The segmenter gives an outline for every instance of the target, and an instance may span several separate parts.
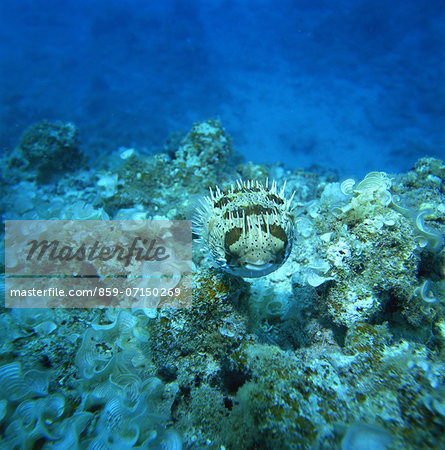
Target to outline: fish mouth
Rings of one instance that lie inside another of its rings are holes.
[[[273,265],[272,263],[268,262],[266,263],[259,264],[247,263],[245,264],[244,268],[248,270],[255,271],[262,271],[270,269]]]
[[[228,270],[235,275],[247,278],[258,278],[267,275],[275,270],[280,266],[273,262],[266,262],[262,263],[256,262],[258,263],[246,262],[242,266],[234,267],[228,267]]]

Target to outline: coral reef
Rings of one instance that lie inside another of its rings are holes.
[[[193,196],[197,197],[222,179],[229,181],[235,176],[234,153],[230,140],[224,131],[219,121],[209,120],[194,124],[191,131],[178,143],[176,148],[166,148],[165,152],[143,157],[136,152],[130,152],[126,149],[120,152],[119,158],[111,159],[110,166],[105,172],[99,174],[98,188],[102,193],[103,207],[113,215],[120,209],[140,206],[155,215],[162,215],[170,219],[184,218],[193,208]]]
[[[421,158],[410,172],[402,174],[370,173],[362,180],[340,180],[334,174],[289,170],[281,165],[263,165],[238,161],[229,139],[218,120],[195,123],[188,135],[171,138],[162,152],[150,156],[138,149],[120,148],[105,161],[74,173],[68,167],[60,168],[58,184],[42,183],[36,175],[46,170],[34,157],[31,137],[28,152],[8,160],[14,168],[13,178],[0,201],[2,217],[36,219],[189,219],[201,194],[205,195],[209,188],[242,178],[256,180],[264,185],[267,178],[287,187],[282,196],[289,199],[293,191],[293,249],[282,266],[261,278],[243,279],[213,266],[213,255],[194,246],[193,292],[189,308],[1,310],[0,315],[0,445],[10,448],[182,448],[192,449],[283,448],[353,449],[371,441],[376,448],[407,449],[445,448],[445,341],[444,162],[433,158]],[[53,151],[49,142],[39,152]]]
[[[78,136],[78,131],[73,123],[51,122],[44,120],[26,129],[22,135],[18,146],[21,153],[28,163],[30,168],[36,172],[36,180],[40,183],[48,183],[59,177],[64,173],[79,167],[82,157],[79,147]]]
[[[59,448],[75,447],[131,448],[139,441],[143,447],[161,445],[162,441],[172,439],[167,433],[166,428],[177,389],[174,383],[165,384],[155,377],[147,377],[143,350],[144,334],[137,331],[149,319],[143,314],[142,319],[123,310],[108,310],[105,314],[98,310],[80,310],[67,316],[60,310],[32,310],[13,310],[11,314],[3,314],[0,318],[2,329],[10,334],[11,345],[7,354],[3,348],[3,364],[0,370],[1,395],[4,413],[2,419],[7,421],[3,433],[3,443],[14,448],[33,448],[43,442],[50,442]],[[14,360],[13,355],[19,355],[20,361]]]

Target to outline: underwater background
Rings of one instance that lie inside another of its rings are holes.
[[[444,144],[443,118],[445,110],[444,63],[444,5],[442,1],[337,1],[298,1],[284,0],[204,1],[168,0],[161,2],[129,0],[58,1],[54,0],[3,0],[0,6],[0,44],[2,57],[0,147],[3,151],[16,145],[20,134],[29,124],[43,119],[73,121],[79,128],[88,155],[106,153],[120,146],[137,146],[148,152],[160,149],[171,132],[186,132],[192,123],[211,117],[220,119],[229,132],[237,149],[249,160],[271,163],[279,160],[291,167],[310,167],[317,164],[359,177],[372,170],[407,170],[421,155],[439,156]]]
[[[158,220],[181,221],[193,219],[193,288],[190,308],[164,308],[161,295],[155,308],[2,308],[0,312],[0,448],[17,449],[366,449],[445,449],[445,201],[445,5],[443,1],[212,0],[166,0],[161,2],[136,0],[3,0],[0,4],[0,196],[2,273],[20,273],[20,260],[4,239],[6,220]],[[266,254],[281,251],[273,270],[250,277],[230,268],[239,251],[240,234],[250,255]],[[24,304],[33,305],[32,294],[23,297]],[[3,274],[1,296],[8,297]],[[251,220],[237,229],[237,220]]]

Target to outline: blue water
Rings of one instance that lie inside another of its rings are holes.
[[[91,156],[104,156],[122,146],[134,146],[147,152],[158,151],[172,132],[188,132],[193,122],[219,117],[237,149],[249,160],[260,162],[282,161],[290,168],[309,168],[314,165],[336,169],[342,174],[361,176],[371,170],[398,172],[409,169],[418,157],[426,155],[445,156],[445,3],[441,0],[427,2],[420,0],[370,1],[274,0],[165,0],[161,1],[135,0],[3,0],[0,4],[0,145],[3,152],[8,152],[16,145],[23,130],[31,124],[42,119],[72,121],[79,127],[84,150]]]
[[[445,375],[444,186],[444,166],[439,160],[423,160],[409,173],[418,158],[428,155],[445,159],[445,0],[0,0],[0,298],[13,298],[8,278],[18,278],[25,263],[16,235],[33,245],[47,225],[34,222],[3,240],[5,219],[178,219],[195,216],[194,236],[204,241],[193,245],[194,289],[189,308],[174,310],[153,291],[160,308],[70,308],[79,304],[59,292],[47,301],[33,290],[22,289],[13,308],[0,308],[0,449],[81,448],[215,449],[260,448],[282,449],[445,448]],[[53,289],[66,280],[76,291],[81,306],[92,295],[78,290],[90,275],[101,277],[97,286],[120,286],[115,305],[126,306],[152,294],[122,295],[136,263],[121,276],[106,276],[107,253],[122,247],[100,234],[104,252],[97,266],[83,258],[88,276],[28,275],[26,287]],[[246,164],[237,167],[244,178],[276,178],[279,186],[240,184],[222,192],[217,188],[234,176],[237,158],[215,120],[219,119],[246,162],[283,164],[286,169],[318,170],[320,176]],[[225,268],[245,255],[247,269],[231,271],[243,275],[262,275],[289,256],[282,269],[264,277],[243,280],[210,266],[216,256]],[[153,225],[156,238],[179,236],[174,254],[182,259],[186,232],[175,222]],[[370,170],[405,174],[398,177],[374,174],[356,189],[350,184],[327,184],[334,172],[360,181]],[[51,221],[67,242],[55,259],[67,261],[76,240],[64,222]],[[90,256],[98,241],[87,221],[79,238],[91,238]],[[193,264],[179,260],[167,265],[169,275]],[[140,232],[141,223],[124,223],[122,235]],[[181,280],[181,304],[187,306],[188,281]],[[214,199],[195,210],[202,192],[208,192]],[[110,239],[119,239],[117,224],[109,222]],[[148,273],[144,265],[142,278],[171,278]],[[59,268],[51,255],[47,273]],[[74,129],[79,129],[81,148],[76,147]],[[20,135],[32,128],[17,151]],[[179,150],[172,146],[188,133]],[[211,158],[219,158],[209,170],[207,166]],[[285,201],[295,189],[295,201]]]

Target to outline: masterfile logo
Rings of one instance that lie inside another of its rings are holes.
[[[192,236],[190,221],[6,221],[5,271],[6,283],[5,307],[187,307],[191,296]]]

